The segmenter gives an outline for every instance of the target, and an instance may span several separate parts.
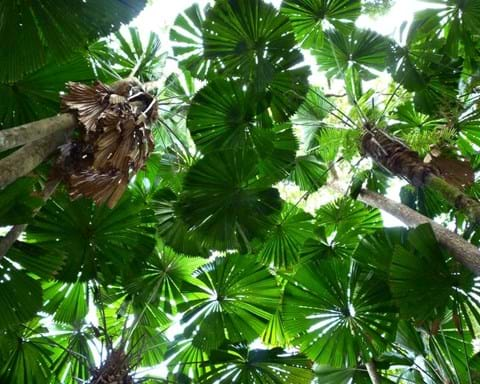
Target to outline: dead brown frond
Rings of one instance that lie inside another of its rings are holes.
[[[83,196],[91,197],[98,204],[107,203],[111,208],[117,203],[125,190],[131,177],[143,167],[154,146],[153,138],[149,127],[158,117],[156,100],[142,89],[141,85],[136,80],[124,80],[109,86],[99,83],[92,86],[76,83],[69,83],[69,93],[61,98],[64,109],[75,114],[78,120],[80,131],[79,137],[61,147],[57,167],[66,183],[72,198]]]

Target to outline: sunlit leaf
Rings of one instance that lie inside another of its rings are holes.
[[[396,310],[391,300],[388,286],[373,274],[363,270],[353,263],[336,259],[329,259],[302,266],[285,290],[284,303],[284,324],[288,333],[297,336],[292,343],[299,346],[304,353],[319,364],[327,364],[333,367],[354,366],[360,356],[365,361],[385,350],[395,330],[396,324]]]

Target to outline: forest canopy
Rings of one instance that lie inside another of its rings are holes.
[[[480,0],[428,0],[390,35],[374,29],[373,24],[398,10],[402,1],[352,0],[239,0],[193,1],[165,28],[155,13],[169,2],[138,0],[11,1],[0,3],[0,359],[0,382],[10,384],[105,383],[374,384],[398,383],[439,384],[480,383],[480,279]],[[146,14],[155,25],[140,25]]]

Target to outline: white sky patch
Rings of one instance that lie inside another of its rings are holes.
[[[363,14],[357,20],[356,25],[362,28],[374,30],[381,34],[390,36],[395,39],[398,43],[402,44],[405,40],[405,36],[409,26],[413,20],[414,14],[416,12],[423,9],[436,7],[434,4],[416,0],[397,0],[388,13],[380,17],[373,18]],[[400,36],[401,28],[402,24],[405,24],[403,36]]]

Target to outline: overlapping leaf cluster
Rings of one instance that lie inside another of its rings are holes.
[[[366,365],[374,363],[384,382],[463,383],[474,379],[480,370],[471,345],[480,324],[479,282],[438,245],[428,224],[414,229],[384,228],[380,212],[345,195],[308,213],[302,201],[319,192],[338,162],[358,160],[359,130],[338,130],[339,125],[372,116],[402,138],[418,139],[419,131],[428,139],[443,124],[451,125],[454,143],[450,152],[468,157],[476,171],[480,165],[475,149],[479,142],[474,78],[466,73],[477,70],[478,1],[435,1],[445,7],[418,14],[404,44],[354,25],[363,8],[360,0],[284,0],[279,10],[261,0],[219,0],[203,10],[196,4],[179,14],[169,35],[182,73],[170,75],[157,91],[162,119],[154,131],[157,149],[114,210],[84,199],[70,201],[61,188],[33,219],[32,210],[42,204],[35,196],[48,165],[0,192],[0,221],[3,226],[29,223],[25,234],[1,261],[0,298],[0,381],[8,383],[47,383],[88,381],[107,353],[121,349],[133,374],[164,363],[168,369],[168,380],[149,378],[149,382],[208,383],[368,383]],[[137,2],[107,2],[95,6],[91,0],[66,12],[47,1],[39,5],[0,5],[0,15],[15,14],[16,18],[0,24],[0,37],[24,26],[33,40],[8,58],[0,53],[6,69],[0,71],[0,122],[4,128],[58,113],[58,93],[67,81],[111,80],[136,74],[143,82],[157,80],[165,57],[154,34],[144,43],[135,29],[115,34],[116,50],[105,40],[93,40],[114,30],[141,10]],[[430,217],[448,212],[457,219],[457,230],[478,245],[480,233],[431,191],[406,187],[401,200]],[[310,69],[304,62],[302,48],[313,54],[320,70],[330,81],[343,81],[347,99],[357,108],[344,112],[318,87],[309,86]],[[404,93],[386,113],[370,107],[373,92],[364,92],[365,85],[387,69]],[[352,189],[362,186],[386,194],[387,176],[377,168],[356,170]],[[301,191],[297,199],[281,198],[284,185],[295,186]],[[431,142],[418,144],[428,153]],[[84,26],[70,18],[88,19]],[[460,95],[459,83],[469,96]],[[476,183],[470,193],[479,195]],[[251,346],[260,340],[262,349]],[[57,29],[65,32],[56,40]]]

